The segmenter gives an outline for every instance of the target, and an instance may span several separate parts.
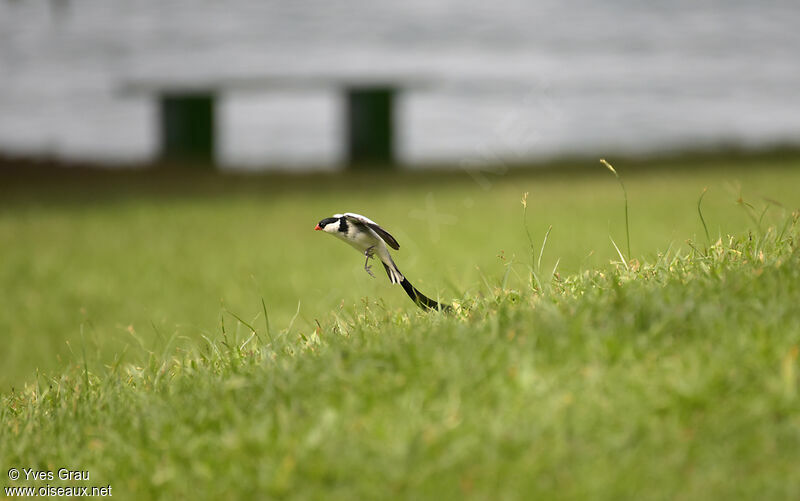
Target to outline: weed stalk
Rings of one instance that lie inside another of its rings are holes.
[[[630,239],[629,224],[629,220],[628,201],[627,192],[623,182],[621,178],[613,166],[608,162],[604,159],[600,159],[600,162],[610,170],[614,174],[620,185],[623,191],[624,198],[625,220],[626,235],[627,249],[627,255],[630,260],[631,254]]]

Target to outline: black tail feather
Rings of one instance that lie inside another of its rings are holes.
[[[415,288],[411,284],[405,277],[400,284],[413,302],[423,310],[440,310],[446,312],[451,312],[452,308],[447,305],[443,305],[434,300],[430,299]]]
[[[407,294],[416,305],[422,309],[427,311],[432,310],[447,312],[452,312],[452,307],[447,305],[443,305],[434,300],[430,299],[415,288],[411,284],[399,271],[395,265],[396,274],[393,274],[392,269],[384,263],[382,263],[392,283],[400,283]],[[396,281],[395,278],[400,278],[403,280]]]

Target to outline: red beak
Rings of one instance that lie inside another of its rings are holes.
[[[322,229],[319,225],[318,223],[313,230],[318,231],[322,230]]]

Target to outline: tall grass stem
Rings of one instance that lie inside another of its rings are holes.
[[[698,200],[697,205],[698,214],[705,232],[706,237],[707,241],[707,245],[710,245],[710,236],[705,219],[704,218],[701,208],[702,201],[708,190],[707,186],[703,190]]]
[[[627,252],[628,258],[632,257],[631,256],[630,236],[629,227],[629,218],[628,201],[627,192],[623,182],[621,178],[613,166],[608,162],[604,159],[600,159],[600,162],[610,170],[614,174],[620,185],[623,191],[624,199],[625,221],[626,234]]]

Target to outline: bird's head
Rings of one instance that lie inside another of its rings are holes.
[[[340,223],[340,217],[330,217],[322,220],[318,223],[314,229],[317,231],[324,231],[330,233],[334,233],[338,231]]]

